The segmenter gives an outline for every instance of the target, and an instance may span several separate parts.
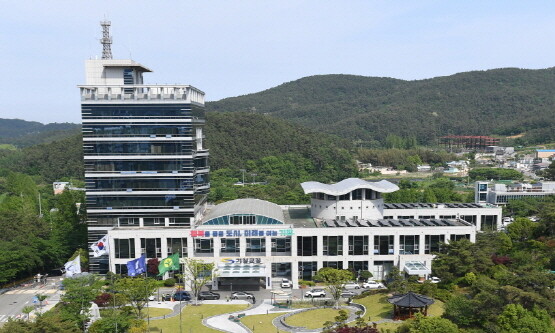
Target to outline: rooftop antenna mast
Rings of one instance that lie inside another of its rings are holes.
[[[105,20],[100,22],[100,24],[102,27],[102,38],[100,41],[103,47],[102,56],[102,60],[108,59],[112,59],[112,54],[111,49],[112,39],[110,35],[109,30],[111,25],[110,21]]]

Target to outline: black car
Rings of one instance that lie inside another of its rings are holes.
[[[191,296],[189,292],[187,291],[178,291],[173,294],[173,299],[176,301],[189,301],[191,300]]]
[[[198,299],[201,300],[216,300],[220,299],[220,294],[208,291],[201,291],[199,294]]]

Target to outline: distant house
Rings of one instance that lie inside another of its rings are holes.
[[[535,157],[538,159],[546,158],[550,158],[555,156],[555,149],[538,149],[537,148]]]
[[[418,173],[419,172],[431,172],[432,170],[432,169],[430,165],[421,165],[417,166]]]
[[[53,190],[55,195],[61,194],[69,185],[71,183],[67,182],[53,182]]]

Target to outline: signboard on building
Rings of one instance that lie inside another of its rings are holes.
[[[212,237],[210,238],[219,237],[252,237],[275,236],[292,236],[294,233],[293,229],[267,230],[251,230],[232,229],[228,230],[190,230],[190,237]]]

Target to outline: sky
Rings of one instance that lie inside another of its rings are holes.
[[[113,52],[114,59],[132,59],[152,69],[153,73],[144,74],[146,84],[190,84],[204,91],[209,101],[257,92],[307,76],[323,74],[349,74],[415,80],[448,75],[466,71],[510,67],[536,69],[553,67],[555,63],[555,1],[369,1],[284,0],[276,1],[205,1],[81,0],[49,1],[18,0],[3,3],[0,20],[0,118],[15,118],[43,122],[80,122],[79,92],[77,86],[84,83],[84,60],[101,56],[101,28],[98,22],[106,18],[112,22]]]

